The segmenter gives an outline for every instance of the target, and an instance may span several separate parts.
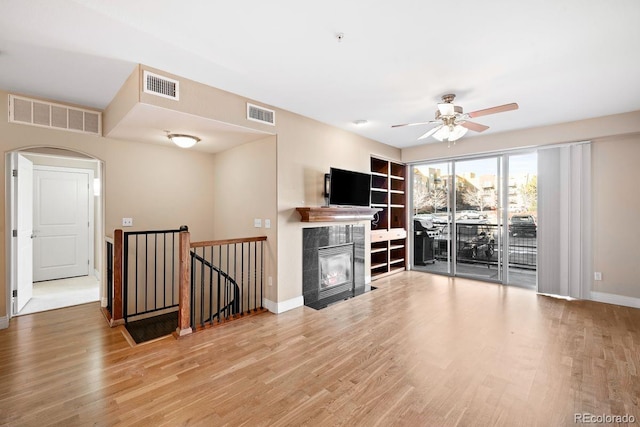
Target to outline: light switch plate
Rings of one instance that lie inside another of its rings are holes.
[[[267,229],[271,228],[271,223],[270,219],[265,219],[264,222],[264,227]]]
[[[260,218],[256,218],[255,220],[254,218],[254,227],[257,228],[261,228],[262,226],[262,220]]]

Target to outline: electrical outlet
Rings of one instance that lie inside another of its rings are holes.
[[[594,280],[599,281],[603,280],[602,279],[602,273],[600,272],[594,272]]]
[[[264,222],[264,227],[267,229],[271,228],[271,223],[270,219],[265,219]]]
[[[261,228],[262,226],[262,220],[258,218],[254,219],[254,227],[257,228]]]
[[[131,218],[122,218],[122,226],[125,227],[132,227],[133,225],[133,219]]]

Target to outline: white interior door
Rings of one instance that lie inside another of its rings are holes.
[[[31,298],[33,293],[32,266],[32,260],[33,244],[32,240],[33,206],[33,165],[31,161],[21,155],[16,155],[15,165],[17,172],[15,192],[16,190],[16,204],[15,225],[17,232],[16,239],[15,282],[16,284],[15,313],[19,312],[27,303]]]
[[[36,166],[34,170],[34,218],[33,281],[40,281],[88,275],[89,271],[89,239],[90,221],[89,212],[90,204],[89,183],[93,181],[92,171]]]

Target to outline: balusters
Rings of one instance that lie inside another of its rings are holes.
[[[192,310],[192,327],[202,327],[218,323],[262,309],[264,277],[264,238],[250,238],[216,242],[199,242],[191,243],[192,272],[191,287],[192,301],[197,308]],[[260,250],[256,243],[261,240]]]

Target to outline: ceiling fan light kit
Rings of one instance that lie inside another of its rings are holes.
[[[455,94],[447,94],[442,97],[442,103],[438,103],[434,121],[393,125],[392,127],[397,127],[421,125],[438,125],[418,138],[418,140],[427,138],[431,135],[437,140],[442,142],[446,140],[449,144],[456,141],[461,138],[470,130],[477,132],[482,132],[490,127],[470,121],[467,119],[481,116],[519,109],[517,103],[512,103],[480,110],[465,114],[462,107],[454,104]]]

